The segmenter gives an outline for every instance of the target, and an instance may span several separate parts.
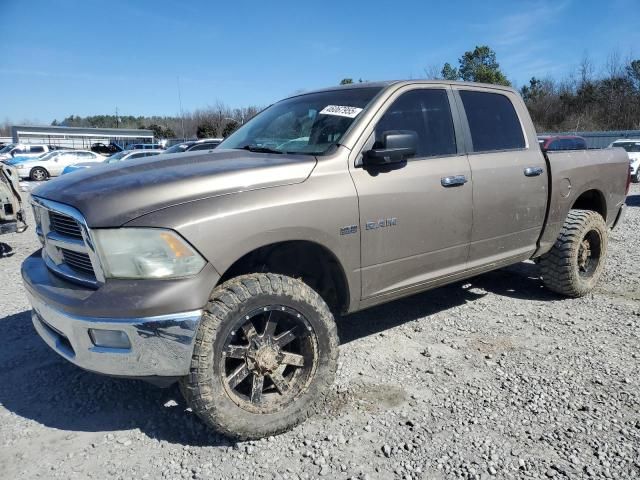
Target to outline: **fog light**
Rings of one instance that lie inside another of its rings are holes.
[[[94,345],[98,347],[102,347],[124,349],[129,349],[131,346],[129,339],[125,332],[116,330],[89,329],[89,335]]]

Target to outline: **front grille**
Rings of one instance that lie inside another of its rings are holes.
[[[93,276],[94,274],[93,267],[90,258],[88,254],[74,251],[63,248],[60,249],[65,263],[73,270],[83,274]]]
[[[82,239],[81,229],[76,220],[70,217],[53,211],[49,211],[50,230],[60,234],[66,236],[78,239]]]
[[[76,283],[96,289],[104,280],[101,269],[90,239],[91,234],[86,225],[82,214],[72,207],[34,196],[32,201],[37,228],[36,231],[43,244],[42,257],[50,271],[59,276]]]

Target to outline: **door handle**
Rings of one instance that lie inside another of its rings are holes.
[[[543,168],[539,167],[528,167],[524,169],[524,175],[528,177],[532,177],[541,175],[544,171]]]
[[[464,185],[468,181],[465,175],[457,175],[453,176],[441,177],[441,185],[446,188],[451,187]]]

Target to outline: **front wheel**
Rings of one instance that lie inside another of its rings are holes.
[[[31,170],[30,175],[30,179],[34,181],[42,181],[46,180],[49,176],[48,172],[43,168],[41,167],[36,167]]]
[[[225,434],[238,439],[253,439],[277,434],[293,428],[320,407],[334,379],[337,366],[338,340],[335,322],[329,308],[320,296],[302,281],[276,274],[251,274],[232,279],[213,290],[197,334],[189,375],[181,379],[181,389],[189,405],[208,425]]]
[[[603,271],[608,245],[608,232],[606,224],[601,215],[596,212],[576,209],[570,211],[558,238],[551,250],[540,258],[540,265],[543,281],[546,287],[557,293],[572,297],[580,297],[590,292],[595,286]]]

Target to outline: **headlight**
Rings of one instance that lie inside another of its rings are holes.
[[[189,276],[199,273],[206,262],[189,244],[173,231],[164,229],[138,228],[119,228],[117,229],[99,229],[93,230],[105,277],[112,278],[144,279],[149,278],[172,278]]]
[[[19,169],[23,169],[24,167],[24,165],[22,164],[21,164],[14,165],[14,168]]]

